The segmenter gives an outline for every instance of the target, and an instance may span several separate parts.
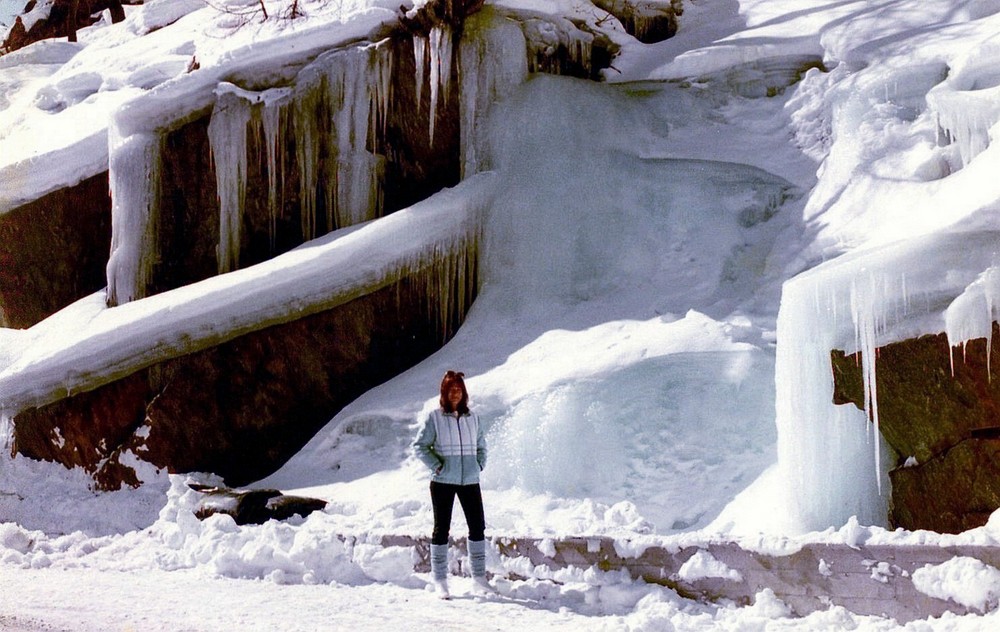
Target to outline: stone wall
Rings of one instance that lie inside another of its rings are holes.
[[[889,520],[893,526],[953,533],[984,524],[992,511],[1000,507],[1000,443],[1000,326],[994,322],[988,355],[986,338],[968,341],[963,347],[950,348],[945,334],[929,335],[879,347],[876,359],[877,400],[881,435],[900,457],[890,473],[892,488]],[[835,386],[834,403],[865,407],[859,354],[848,355],[834,350],[831,355]]]

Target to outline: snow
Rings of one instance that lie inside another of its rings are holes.
[[[678,577],[687,580],[695,580],[707,578],[721,578],[739,582],[744,581],[739,572],[728,567],[706,551],[698,550],[678,569]]]
[[[948,599],[982,612],[994,609],[1000,596],[1000,570],[985,564],[977,559],[966,557],[956,557],[937,565],[928,565],[914,571],[913,578],[914,584],[921,593],[940,599]]]
[[[747,607],[693,603],[666,589],[593,569],[555,571],[488,553],[499,595],[473,598],[468,577],[455,577],[452,603],[440,604],[412,568],[413,551],[374,545],[380,534],[427,535],[431,520],[425,473],[407,450],[418,420],[429,408],[444,369],[465,370],[474,406],[489,428],[490,464],[483,476],[489,536],[532,536],[553,553],[558,538],[611,536],[620,550],[726,538],[761,552],[790,553],[806,543],[1000,545],[998,520],[960,535],[885,530],[888,452],[867,417],[877,420],[873,348],[911,335],[946,331],[952,344],[989,334],[997,297],[998,131],[998,1],[807,2],[803,0],[688,0],[677,37],[654,45],[637,45],[610,19],[600,27],[625,49],[603,84],[527,74],[527,62],[499,63],[490,50],[523,51],[523,33],[503,18],[450,51],[445,32],[415,45],[433,110],[446,90],[462,90],[464,183],[384,219],[372,214],[335,223],[343,228],[265,263],[143,299],[141,290],[150,262],[157,193],[145,186],[158,167],[158,134],[197,110],[217,108],[213,143],[227,223],[239,212],[247,126],[260,125],[269,146],[269,175],[279,169],[273,149],[300,92],[230,88],[252,73],[273,74],[263,85],[288,85],[313,73],[338,87],[346,135],[326,139],[296,127],[297,146],[328,141],[354,160],[378,121],[388,77],[375,71],[364,86],[358,68],[379,67],[373,48],[327,56],[348,71],[330,81],[331,65],[303,66],[325,50],[360,40],[393,19],[398,2],[301,2],[305,18],[240,21],[196,2],[152,1],[131,10],[125,23],[81,29],[79,44],[46,41],[0,58],[0,211],[112,167],[116,227],[109,283],[123,305],[109,310],[95,293],[26,331],[0,330],[0,566],[0,625],[17,629],[282,629],[462,627],[472,618],[497,629],[899,629],[894,620],[858,616],[836,607],[798,619],[768,590]],[[461,329],[441,352],[348,405],[279,471],[258,484],[331,501],[306,519],[239,527],[223,516],[197,521],[187,479],[138,465],[140,489],[94,494],[84,472],[9,456],[10,415],[162,360],[344,301],[448,252],[466,273],[465,247],[474,236],[484,246],[483,289]],[[920,622],[928,629],[982,629],[995,626],[999,571],[968,557],[914,572],[919,590],[987,613]],[[832,406],[831,348],[863,352],[868,411]],[[538,36],[560,37],[571,19],[596,24],[585,3],[503,0],[498,7],[529,11]],[[688,577],[730,577],[733,572],[704,551],[682,570]],[[886,581],[892,569],[872,561],[872,579]],[[207,591],[214,603],[192,609],[193,596]],[[348,194],[378,196],[366,180]],[[460,83],[448,86],[453,51]],[[228,271],[239,253],[225,246]]]

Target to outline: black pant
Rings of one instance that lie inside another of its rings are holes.
[[[452,511],[456,494],[464,512],[469,529],[469,540],[479,541],[485,539],[485,520],[480,484],[466,485],[455,485],[435,482],[431,481],[430,490],[434,519],[434,525],[431,543],[437,545],[448,543]]]

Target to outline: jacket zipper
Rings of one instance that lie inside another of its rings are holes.
[[[464,443],[462,435],[461,427],[460,414],[456,412],[456,422],[458,429],[460,445],[460,485],[464,485]]]

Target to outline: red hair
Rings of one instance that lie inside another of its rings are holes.
[[[464,373],[450,370],[445,373],[440,386],[440,398],[439,402],[442,409],[447,413],[457,412],[461,415],[465,415],[469,413],[468,402],[468,393],[464,381]],[[462,389],[462,396],[461,400],[455,409],[452,409],[448,394],[451,388],[456,385]]]

